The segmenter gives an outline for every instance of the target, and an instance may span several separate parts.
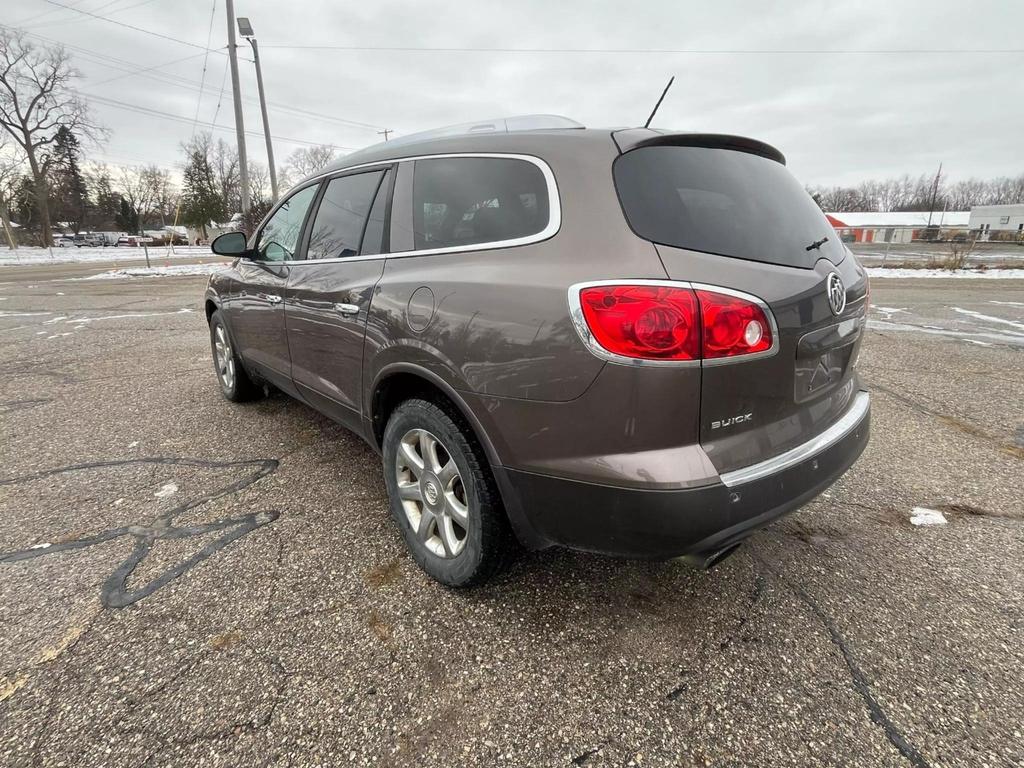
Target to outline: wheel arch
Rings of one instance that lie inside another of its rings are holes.
[[[437,403],[439,399],[450,404],[465,421],[484,451],[488,466],[495,481],[508,519],[519,542],[531,549],[541,549],[553,544],[537,532],[523,506],[518,493],[512,485],[489,436],[477,416],[454,387],[426,368],[410,363],[396,363],[382,369],[375,378],[370,391],[366,436],[371,440],[371,445],[380,452],[382,448],[382,439],[388,416],[406,398],[418,396]]]
[[[476,415],[455,389],[436,374],[425,368],[411,363],[396,363],[382,369],[377,375],[371,388],[368,411],[369,419],[369,434],[376,449],[381,451],[383,435],[389,416],[400,403],[412,397],[421,397],[430,401],[450,404],[472,429],[474,436],[483,448],[492,470],[502,465],[492,442]]]
[[[212,318],[213,313],[220,309],[219,307],[213,299],[208,296],[205,301],[205,314],[208,325]]]

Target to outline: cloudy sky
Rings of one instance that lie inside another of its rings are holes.
[[[235,0],[235,15],[250,17],[259,41],[278,161],[306,143],[325,143],[348,149],[376,143],[385,127],[399,135],[443,125],[512,114],[561,113],[592,127],[641,125],[670,74],[677,79],[654,124],[662,127],[752,135],[780,147],[799,179],[810,184],[854,183],[864,178],[932,172],[941,160],[952,179],[1024,173],[1024,4],[1013,0],[843,0],[762,0],[600,2],[533,0],[420,2],[391,0]],[[23,27],[37,42],[66,44],[82,74],[79,86],[111,137],[91,155],[112,164],[180,165],[180,142],[188,138],[198,109],[199,128],[215,123],[214,135],[233,139],[233,117],[226,55],[226,8],[223,0],[4,0],[3,24]],[[242,40],[241,83],[250,158],[265,163],[252,54]]]

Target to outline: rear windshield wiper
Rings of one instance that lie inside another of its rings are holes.
[[[820,248],[824,243],[828,242],[829,238],[826,236],[813,242],[804,249],[808,251],[820,249]]]

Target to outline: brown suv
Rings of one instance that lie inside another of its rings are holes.
[[[446,585],[469,585],[494,573],[518,541],[532,548],[558,545],[625,556],[687,556],[707,567],[753,531],[816,496],[852,465],[869,440],[869,401],[853,370],[865,325],[868,284],[865,272],[785,165],[781,152],[757,140],[723,135],[584,129],[562,118],[517,119],[390,142],[353,154],[291,190],[251,237],[229,232],[213,242],[214,252],[238,257],[229,270],[211,277],[206,299],[216,369],[224,395],[233,402],[252,398],[270,383],[345,425],[381,452],[392,514],[417,562]]]

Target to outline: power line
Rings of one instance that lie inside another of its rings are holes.
[[[194,121],[189,117],[96,95],[92,95],[91,98],[101,104],[150,116],[162,118],[191,125]],[[274,135],[272,137],[283,142],[307,146],[320,146],[325,145],[337,149],[354,152],[354,148],[327,143],[317,142]],[[233,127],[202,121],[196,121],[198,125],[217,130],[235,132]],[[262,133],[251,131],[246,131],[247,135],[262,137]]]
[[[61,18],[38,23],[34,23],[28,28],[35,29],[58,26],[73,22],[77,17],[73,16],[69,18]],[[111,10],[110,13],[120,13],[152,2],[155,0],[142,0],[134,4]],[[96,13],[122,1],[120,0],[109,0],[109,2],[92,9],[91,13]]]
[[[140,69],[125,72],[125,73],[108,79],[90,83],[90,87],[94,87],[102,85],[128,77],[139,75],[161,69],[172,65],[203,56],[208,56],[208,51],[202,51],[187,56],[160,64]],[[205,61],[204,63],[204,73],[205,71]],[[151,79],[158,80],[158,78],[152,78]]]
[[[1024,48],[992,49],[956,49],[934,48],[910,49],[675,49],[653,48],[578,48],[506,47],[441,47],[419,46],[382,46],[263,43],[261,47],[278,49],[369,52],[479,53],[544,54],[600,54],[604,55],[625,54],[644,54],[659,55],[676,54],[699,55],[881,55],[983,54],[1024,54]]]
[[[212,40],[212,32],[216,10],[217,0],[213,0],[212,5],[208,31],[207,46],[207,50],[203,52],[204,57],[198,96],[193,123],[192,135],[194,136],[195,132],[195,124],[199,117],[207,70],[209,53],[209,47]]]
[[[66,43],[34,33],[27,33],[29,36],[50,44],[61,45],[97,63],[126,73],[127,74],[88,85],[85,92],[91,88],[127,76],[135,75],[166,84],[194,90],[201,86],[200,82],[169,73],[155,72],[161,68],[209,53],[205,48],[199,53],[163,64],[140,68],[134,63],[78,46]],[[344,126],[375,131],[382,127],[377,125],[351,120],[275,102],[268,102],[268,106],[275,111],[334,122]],[[246,103],[257,104],[257,98],[242,98]],[[215,91],[211,89],[205,89],[205,93],[212,95]],[[222,54],[222,49],[209,49]]]
[[[202,50],[211,50],[198,44],[150,30],[77,8],[61,3],[56,0],[44,0],[44,2],[99,20],[104,21],[148,35]],[[215,52],[226,55],[223,51],[217,50]]]
[[[22,21],[16,23],[16,26],[21,27],[30,22],[48,15],[59,12],[60,9],[52,8],[47,10],[22,20]],[[72,5],[76,5],[85,1],[83,0],[73,0]]]

